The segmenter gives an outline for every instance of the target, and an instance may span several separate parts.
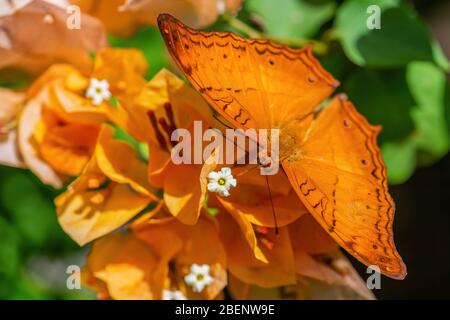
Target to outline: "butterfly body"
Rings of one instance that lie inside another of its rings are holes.
[[[170,53],[190,82],[219,114],[236,128],[247,129],[279,129],[279,156],[280,162],[294,190],[317,222],[348,252],[365,264],[379,267],[382,273],[396,279],[403,279],[406,274],[406,268],[395,247],[393,239],[392,227],[395,208],[394,203],[388,192],[386,169],[376,142],[380,127],[370,125],[364,117],[360,115],[344,94],[339,94],[327,101],[339,84],[320,64],[312,55],[311,48],[293,49],[265,39],[245,39],[228,32],[203,32],[189,28],[171,16],[163,13],[158,19],[159,27]]]

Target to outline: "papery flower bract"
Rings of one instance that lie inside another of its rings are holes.
[[[103,49],[96,57],[91,75],[86,76],[70,65],[54,65],[32,84],[27,93],[27,100],[19,122],[19,147],[25,163],[44,183],[48,183],[57,188],[61,187],[68,176],[75,176],[79,174],[91,156],[99,129],[100,125],[106,121],[121,122],[122,111],[104,101],[99,105],[94,105],[85,96],[89,86],[90,78],[102,79],[109,84],[108,91],[120,101],[132,99],[133,95],[140,90],[145,83],[143,76],[147,66],[145,60],[139,51],[130,49]]]
[[[259,226],[275,228],[277,225],[281,227],[291,223],[307,212],[307,210],[298,198],[288,182],[287,177],[281,172],[271,176],[260,176],[258,165],[241,165],[233,167],[233,174],[234,178],[239,180],[235,188],[229,197],[216,197],[214,193],[210,193],[211,197],[207,200],[214,206],[222,206],[229,214],[242,217],[243,221]],[[207,182],[210,172],[214,172],[220,165],[217,163],[219,150],[208,159],[204,165],[201,173],[200,180]],[[272,204],[275,206],[276,222],[275,222]],[[268,184],[272,192],[269,195]],[[250,234],[246,230],[244,234]]]
[[[157,279],[152,278],[152,273],[157,271],[160,263],[159,257],[142,241],[138,239],[131,234],[125,233],[117,233],[100,239],[95,242],[87,259],[87,263],[82,272],[82,278],[86,285],[96,290],[100,298],[124,299],[131,299],[135,300],[148,299],[155,299],[155,295],[154,291],[157,286]]]
[[[181,290],[188,299],[214,299],[218,297],[225,286],[227,282],[226,267],[226,254],[219,237],[218,227],[217,224],[206,217],[201,217],[194,226],[185,225],[173,218],[163,203],[147,215],[142,217],[132,225],[134,233],[141,239],[145,241],[152,247],[159,252],[163,261],[166,261],[167,265],[163,272],[165,276],[164,289],[177,290]],[[209,265],[209,275],[212,281],[199,292],[192,289],[185,281],[187,275],[191,273],[191,269],[194,264],[197,265]]]
[[[334,299],[348,297],[352,299],[373,299],[373,295],[345,257],[339,250],[338,246],[308,213],[306,214],[287,227],[279,229],[279,236],[274,236],[274,229],[267,229],[255,228],[257,243],[267,262],[263,263],[259,260],[252,258],[248,250],[248,245],[241,235],[236,237],[237,232],[233,230],[233,225],[226,215],[218,216],[222,227],[221,238],[227,250],[229,271],[234,276],[230,277],[230,290],[235,299],[285,299],[330,298]],[[276,288],[275,292],[263,288]],[[286,256],[282,261],[282,251]],[[279,286],[283,286],[284,290],[280,291]],[[280,295],[281,291],[284,295]]]
[[[70,0],[71,3],[77,5],[81,8],[81,11],[100,20],[108,32],[120,36],[127,37],[133,34],[139,25],[136,21],[135,17],[130,13],[121,12],[117,9],[124,3],[124,0]]]
[[[233,217],[225,212],[221,212],[217,216],[220,226],[220,233],[221,239],[227,252],[227,257],[229,272],[246,283],[257,285],[261,287],[273,287],[295,283],[296,279],[295,262],[294,255],[288,233],[287,227],[279,227],[277,235],[273,228],[262,228],[255,227],[247,221],[241,216],[237,216]]]
[[[23,107],[23,103],[26,95],[22,92],[19,92],[4,88],[0,88],[0,99],[1,103],[0,114],[0,164],[16,167],[22,167],[23,163],[18,150],[17,141],[17,119],[20,112]]]
[[[323,229],[309,213],[289,225],[289,233],[294,253],[297,273],[303,279],[320,281],[325,289],[322,295],[325,296],[326,291],[333,292],[332,287],[341,293],[346,292],[354,297],[366,299],[373,299],[373,295],[367,286],[364,280],[362,280],[345,256],[341,253],[338,245]],[[326,285],[331,286],[326,290]]]
[[[106,35],[100,21],[83,13],[80,18],[81,29],[69,29],[66,24],[68,17],[66,10],[68,2],[64,1],[28,0],[30,1],[12,2],[4,1],[0,3],[0,68],[13,67],[24,69],[37,74],[53,63],[62,61],[69,62],[85,72],[89,70],[91,64],[89,53],[97,51],[107,46]]]
[[[151,184],[164,189],[164,200],[171,213],[184,223],[189,224],[195,224],[200,213],[206,193],[206,180],[200,182],[199,177],[202,170],[202,165],[175,165],[171,158],[171,151],[175,142],[171,141],[171,135],[174,130],[180,128],[191,130],[195,119],[203,122],[205,126],[213,122],[213,116],[207,104],[195,90],[186,85],[183,81],[167,70],[162,70],[152,79],[148,83],[138,96],[130,103],[123,103],[123,109],[127,113],[120,118],[126,120],[120,125],[138,140],[148,144],[151,155],[149,159],[148,175]],[[179,177],[184,177],[181,184]]]
[[[157,16],[161,13],[168,13],[178,17],[193,27],[205,27],[215,22],[219,16],[228,10],[235,14],[240,8],[242,0],[211,0],[207,1],[197,0],[187,0],[183,1],[171,0],[160,1],[144,0],[126,0],[124,4],[120,7],[120,11],[133,13],[139,21],[149,24],[156,25]]]
[[[93,156],[90,160],[81,174],[68,188],[65,192],[56,198],[55,202],[57,209],[59,223],[62,227],[78,244],[83,245],[118,228],[140,212],[157,198],[153,195],[153,189],[148,183],[146,177],[146,165],[138,158],[135,150],[125,142],[114,139],[113,129],[105,124],[100,132]]]
[[[67,102],[61,103],[57,95],[59,86],[65,88],[66,77],[79,74],[77,70],[70,66],[64,65],[55,65],[45,73],[29,88],[25,105],[20,117],[18,126],[20,151],[25,163],[43,182],[58,188],[62,186],[66,175],[78,174],[88,160],[96,138],[95,129],[105,116],[97,112],[91,113],[89,109],[83,109],[83,114],[73,115],[82,109],[81,105],[77,105],[78,110],[71,109]],[[83,139],[89,131],[91,133],[87,139]],[[87,119],[83,122],[80,118]],[[91,130],[85,130],[88,126]]]
[[[140,93],[147,83],[144,77],[147,74],[148,64],[144,55],[142,52],[136,49],[131,49],[109,48],[100,51],[96,56],[93,69],[91,74],[91,78],[106,80],[109,85],[109,90],[113,96],[122,102],[126,100],[131,100]]]
[[[138,1],[130,0],[71,0],[71,2],[80,6],[82,11],[101,20],[109,32],[121,36],[129,36],[134,33],[139,26],[144,25],[156,25],[157,15],[163,12],[170,13],[178,17],[187,23],[193,26],[207,26],[215,22],[219,16],[227,10],[236,13],[239,9],[241,5],[241,0],[210,0],[206,1],[200,0],[159,0],[155,1],[151,0]]]
[[[94,270],[106,270],[111,265],[127,263],[127,269],[144,271],[140,281],[134,282],[128,296],[120,297],[126,299],[132,299],[136,292],[141,292],[143,287],[151,288],[151,294],[146,295],[152,299],[214,299],[219,297],[227,282],[226,267],[226,256],[218,235],[217,225],[208,219],[201,218],[195,226],[187,226],[180,223],[168,213],[167,208],[161,203],[153,210],[144,215],[132,224],[132,233],[120,234],[120,237],[136,239],[145,244],[146,255],[141,254],[141,250],[134,250],[126,252],[124,246],[109,240],[119,237],[119,235],[110,235],[95,242],[85,269],[85,282],[105,296],[115,298],[109,291],[113,284],[113,279],[119,279],[123,283],[128,281],[126,272],[122,273],[121,277],[103,277]],[[213,281],[200,292],[195,291],[185,283],[185,277],[190,273],[190,269],[193,264],[210,266],[209,273]],[[156,257],[156,264],[142,269],[141,255]],[[110,250],[103,249],[109,243]],[[97,262],[100,258],[102,262],[101,266]]]

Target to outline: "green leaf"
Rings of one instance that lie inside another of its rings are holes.
[[[219,214],[219,209],[211,207],[208,206],[209,194],[207,194],[204,201],[203,207],[206,211],[206,212],[212,216],[217,216],[215,215]]]
[[[407,81],[411,92],[417,104],[417,106],[411,110],[411,114],[416,126],[416,131],[414,138],[418,148],[422,150],[430,153],[438,159],[448,152],[450,145],[448,130],[445,117],[445,108],[446,76],[443,71],[432,63],[422,62],[415,62],[408,65],[407,70]]]
[[[15,69],[9,68],[4,69],[0,70],[0,87],[4,87],[16,90],[25,90],[29,86],[32,81],[32,77],[27,73],[23,71]]]
[[[372,15],[366,12],[369,6],[374,4],[374,0],[348,0],[338,10],[335,26],[338,36],[348,57],[356,64],[363,66],[386,68],[399,67],[404,66],[412,61],[418,60],[433,61],[434,56],[431,38],[425,25],[409,7],[398,6],[398,0],[384,0],[376,2],[381,11],[381,29],[370,30],[367,26],[367,19]]]
[[[139,143],[138,148],[138,154],[140,158],[146,162],[149,160],[149,148],[147,143]]]
[[[416,164],[416,152],[414,143],[409,140],[405,140],[407,141],[399,143],[393,142],[388,142],[383,144],[381,148],[382,155],[387,167],[387,172],[390,185],[391,184],[400,184],[405,182],[413,174]]]
[[[336,5],[333,1],[319,1],[297,0],[249,0],[245,2],[246,7],[249,11],[256,14],[261,17],[267,30],[267,34],[272,37],[278,38],[283,38],[310,37],[316,34],[320,27],[326,22],[331,19],[334,13]]]
[[[448,80],[447,83],[445,93],[444,104],[446,119],[448,132],[450,136],[450,83]]]
[[[137,140],[122,128],[117,126],[115,127],[114,128],[114,139],[115,139],[126,142],[127,143],[134,147],[136,149],[138,149],[139,145],[139,141]]]
[[[347,81],[344,85],[345,91],[358,109],[367,117],[372,124],[381,124],[383,129],[380,135],[380,141],[401,141],[409,137],[414,129],[414,123],[410,111],[412,107],[416,104],[408,89],[405,77],[405,70],[399,70],[379,71],[363,69],[358,69],[350,75]]]
[[[41,284],[37,283],[28,273],[24,272],[14,281],[15,288],[14,291],[8,297],[8,299],[15,300],[39,300],[52,299],[48,292],[43,288]]]
[[[113,96],[108,100],[110,101],[108,101],[110,105],[116,108],[118,105],[118,100],[114,97]]]
[[[148,80],[168,64],[168,62],[164,42],[157,29],[148,26],[142,28],[131,37],[129,38],[121,38],[113,36],[109,36],[108,41],[113,47],[126,48],[137,48],[143,52],[149,64],[149,70],[146,77]]]
[[[123,129],[119,127],[114,127],[114,138],[125,142],[132,146],[135,150],[137,155],[142,161],[147,162],[149,158],[149,153],[148,146],[146,143],[142,143],[137,140]]]
[[[321,64],[324,68],[326,70],[333,75],[336,79],[341,80],[347,78],[349,74],[354,68],[354,64],[351,63],[344,53],[342,47],[337,43],[335,42],[330,44],[327,54],[319,57]]]
[[[29,173],[20,170],[16,170],[2,178],[1,185],[0,200],[2,205],[10,215],[12,220],[23,237],[26,241],[26,245],[40,247],[54,243],[57,244],[60,239],[64,236],[57,222],[55,210],[51,199],[44,196],[39,187],[34,181],[34,177]]]
[[[450,62],[443,51],[441,45],[435,40],[433,40],[432,43],[433,54],[437,65],[445,71],[448,72],[450,71]]]
[[[19,238],[18,234],[13,225],[12,225],[1,216],[0,217],[0,233],[2,237],[2,242],[0,246],[0,282],[2,277],[6,276],[9,277],[14,277],[16,273],[19,266],[20,255],[19,252]]]

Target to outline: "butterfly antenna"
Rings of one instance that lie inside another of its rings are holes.
[[[279,233],[278,224],[276,216],[275,208],[273,202],[271,190],[269,182],[268,175],[266,175],[266,182],[268,190],[270,200],[273,216],[275,228],[275,232],[277,236]]]
[[[217,114],[213,114],[213,117],[220,123],[226,127],[230,129],[232,129],[232,127],[228,124],[226,123],[217,116]]]
[[[237,144],[233,139],[233,141],[228,138],[220,129],[219,131],[224,139],[228,141],[233,143],[233,145],[241,150],[248,156],[249,152],[244,148],[243,148]],[[219,122],[228,128],[232,129],[233,128],[229,126],[223,122],[218,118],[217,119],[216,115],[213,115],[214,118]],[[210,128],[212,128],[211,126]]]

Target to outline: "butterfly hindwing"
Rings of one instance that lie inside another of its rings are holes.
[[[392,229],[395,208],[394,203],[388,192],[386,172],[376,140],[380,128],[371,126],[364,117],[359,114],[344,95],[340,95],[321,111],[315,120],[311,122],[307,135],[301,134],[300,143],[297,147],[298,153],[283,161],[283,167],[291,183],[304,204],[326,231],[346,250],[365,264],[379,267],[381,272],[394,278],[405,278],[406,268],[394,245]]]

